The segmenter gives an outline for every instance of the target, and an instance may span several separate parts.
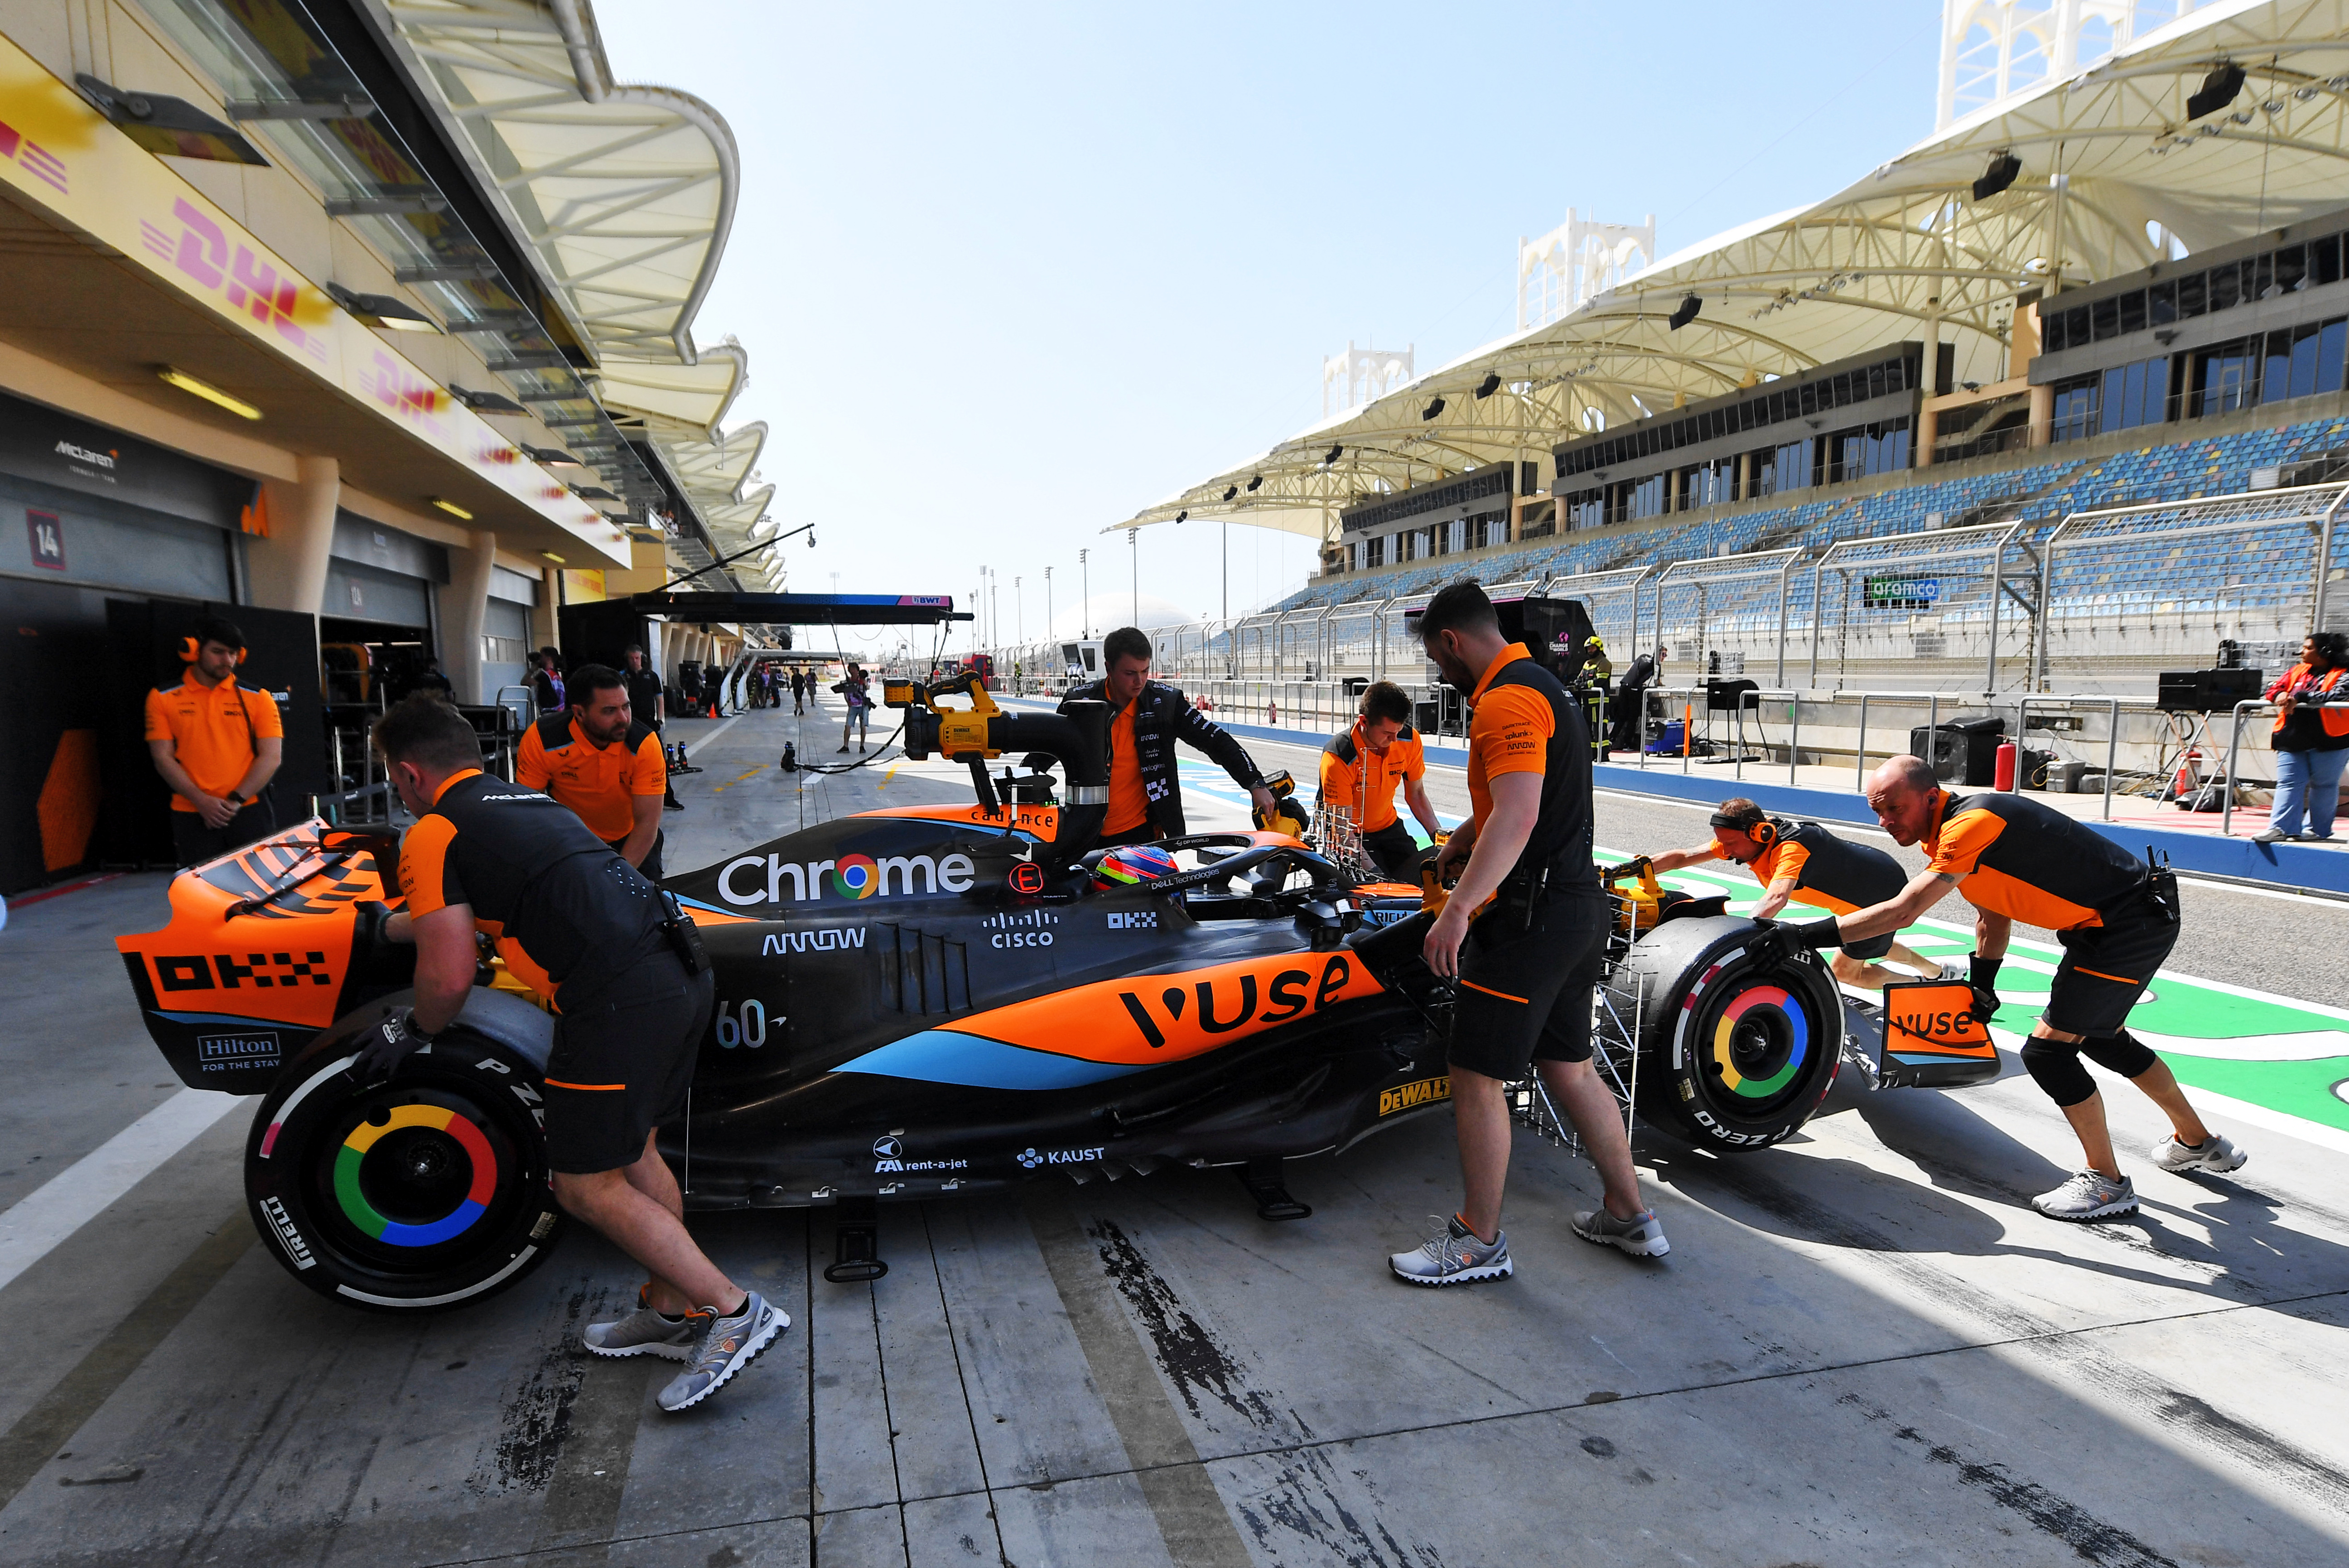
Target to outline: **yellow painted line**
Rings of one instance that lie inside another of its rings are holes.
[[[712,793],[720,793],[733,784],[742,782],[755,776],[763,770],[763,763],[750,770],[734,779],[715,786]]]
[[[902,764],[894,764],[885,774],[875,790],[885,790],[888,784]]]

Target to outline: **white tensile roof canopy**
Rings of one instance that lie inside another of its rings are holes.
[[[1964,118],[1819,203],[1751,223],[1663,259],[1565,317],[1479,349],[1385,396],[1327,420],[1111,527],[1223,518],[1323,538],[1334,534],[1338,510],[1371,495],[1495,462],[1540,458],[1559,440],[1912,338],[1953,345],[1956,379],[1989,383],[2005,378],[2010,325],[2019,293],[2067,289],[2148,266],[2168,254],[2148,225],[2201,250],[2349,206],[2349,0],[2220,0],[2152,33],[2094,68]],[[2189,122],[2186,101],[2230,65],[2244,73],[2232,102]],[[1976,202],[1971,189],[2002,153],[2020,161],[2012,185]],[[1693,294],[1700,314],[1675,331],[1666,319]]]

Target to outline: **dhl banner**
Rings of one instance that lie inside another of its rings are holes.
[[[292,359],[564,529],[586,546],[622,565],[629,559],[626,533],[571,493],[264,245],[153,155],[130,141],[76,92],[4,36],[0,36],[0,181],[63,225],[92,235],[284,358]]]

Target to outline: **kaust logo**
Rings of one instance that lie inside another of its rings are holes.
[[[775,855],[744,857],[728,863],[719,877],[719,893],[728,903],[740,906],[765,903],[820,901],[827,896],[849,901],[893,896],[961,894],[975,883],[976,865],[971,857],[958,852],[935,858],[929,855],[874,857],[856,853],[833,860],[789,862]],[[740,874],[747,870],[754,877],[763,868],[766,877],[762,892],[754,879],[748,891],[739,886]]]
[[[1105,1154],[1105,1146],[1091,1147],[1040,1151],[1032,1147],[1023,1150],[1016,1157],[1021,1167],[1031,1169],[1047,1165],[1099,1163]]]

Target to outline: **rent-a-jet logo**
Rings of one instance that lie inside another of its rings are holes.
[[[737,906],[823,900],[827,897],[852,901],[879,897],[958,894],[968,891],[976,881],[976,862],[967,854],[871,857],[854,853],[836,859],[792,863],[771,853],[763,857],[745,856],[730,862],[720,871],[717,889],[727,903]],[[746,874],[750,879],[747,889],[741,884]],[[763,870],[763,886],[756,879]]]

